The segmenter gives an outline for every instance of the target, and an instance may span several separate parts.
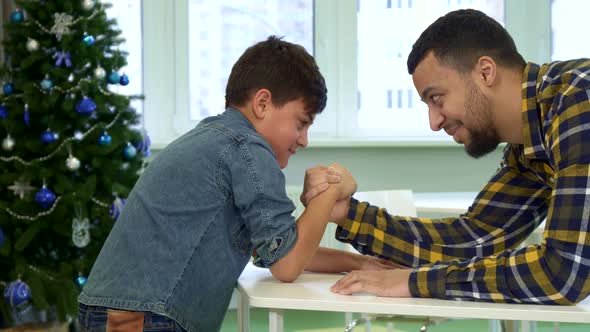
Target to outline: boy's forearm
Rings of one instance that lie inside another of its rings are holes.
[[[363,257],[362,255],[352,253],[340,250],[320,247],[310,261],[306,267],[305,270],[313,272],[328,273],[333,273],[348,272],[360,269]]]
[[[308,265],[317,250],[320,241],[325,231],[326,226],[330,217],[330,213],[340,193],[334,188],[330,188],[311,201],[305,210],[298,220],[297,225],[298,238],[294,246],[289,253],[273,264],[270,269],[272,274],[278,279],[285,282],[290,282],[296,279]]]

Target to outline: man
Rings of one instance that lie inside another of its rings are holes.
[[[494,150],[501,141],[507,143],[500,167],[481,191],[467,213],[459,217],[440,219],[408,218],[388,215],[385,211],[351,199],[338,202],[330,216],[338,223],[337,238],[352,245],[362,253],[379,256],[411,268],[372,272],[352,272],[331,287],[334,292],[345,294],[364,291],[384,296],[406,296],[518,303],[575,304],[590,294],[590,60],[584,59],[538,65],[524,61],[506,30],[494,20],[477,10],[458,10],[441,17],[424,31],[414,45],[408,59],[408,70],[423,101],[428,105],[430,125],[434,131],[443,129],[465,148],[468,154],[477,158]],[[515,249],[546,217],[542,244]],[[313,185],[323,176],[321,172],[308,172],[302,201],[306,201],[319,192]]]

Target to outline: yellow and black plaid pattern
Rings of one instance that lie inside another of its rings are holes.
[[[412,296],[515,303],[572,304],[583,300],[590,292],[590,60],[582,59],[542,65],[528,64],[523,72],[522,105],[524,145],[507,145],[500,167],[480,193],[466,213],[457,218],[432,219],[391,216],[383,209],[352,199],[347,221],[336,233],[337,238],[354,246],[361,252],[386,258],[414,269],[410,277],[409,285]],[[542,244],[515,249],[546,217],[546,222]]]

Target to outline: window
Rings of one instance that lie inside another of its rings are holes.
[[[586,58],[590,57],[590,44],[586,42],[584,36],[585,34],[587,14],[590,10],[590,2],[583,0],[551,0],[551,59],[555,61],[560,60],[565,60],[577,58]]]
[[[261,1],[239,0],[188,0],[189,17],[199,17],[199,20],[189,20],[188,30],[189,38],[189,72],[190,120],[198,121],[207,116],[218,114],[224,110],[225,100],[225,88],[232,66],[245,49],[258,41],[266,39],[270,35],[284,36],[284,40],[303,45],[313,55],[313,0],[293,0],[289,1],[273,0]]]
[[[439,16],[458,8],[474,8],[482,10],[506,26],[526,60],[543,63],[550,59],[550,14],[551,0],[536,1],[470,0],[277,0],[256,1],[234,0],[143,1],[145,121],[155,148],[162,147],[192,128],[205,116],[216,114],[223,110],[225,85],[231,67],[245,48],[271,34],[284,35],[286,40],[302,44],[314,55],[328,85],[328,103],[325,111],[319,115],[310,130],[310,146],[415,145],[456,145],[445,134],[431,132],[428,123],[426,106],[420,101],[406,69],[406,58],[417,35]],[[554,3],[573,1],[555,0]]]
[[[141,14],[141,0],[107,0],[103,2],[113,5],[106,10],[107,16],[112,19],[116,19],[118,29],[122,31],[121,37],[125,38],[125,42],[119,45],[119,50],[128,52],[127,61],[127,65],[121,69],[120,74],[125,73],[129,78],[129,83],[127,86],[115,85],[109,85],[109,90],[125,95],[141,95],[143,91],[142,33]],[[143,113],[143,101],[136,99],[131,101],[131,106],[139,113]]]
[[[473,8],[483,11],[501,23],[504,23],[504,1],[474,0],[393,0],[386,1],[360,0],[358,4],[357,19],[358,58],[357,63],[358,78],[357,109],[354,117],[350,117],[351,121],[347,126],[350,132],[359,133],[363,136],[395,136],[399,139],[419,140],[424,139],[436,139],[451,140],[443,131],[433,133],[428,126],[428,114],[426,105],[422,103],[414,88],[411,77],[407,72],[406,62],[413,44],[423,30],[439,17],[450,11],[463,8]]]

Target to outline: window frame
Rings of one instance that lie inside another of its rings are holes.
[[[329,93],[327,106],[310,130],[309,145],[316,147],[432,146],[456,146],[452,140],[442,140],[431,137],[406,139],[401,139],[394,136],[374,135],[375,130],[357,130],[356,125],[356,108],[349,105],[356,105],[357,87],[356,50],[357,39],[356,12],[357,0],[314,0],[314,56],[325,78]],[[161,148],[195,126],[199,121],[190,120],[189,97],[188,0],[160,1],[142,0],[144,84],[144,120],[154,148]],[[551,22],[550,18],[551,0],[521,0],[517,1],[505,1],[505,26],[513,37],[521,54],[529,61],[540,63],[550,61],[551,51]]]

